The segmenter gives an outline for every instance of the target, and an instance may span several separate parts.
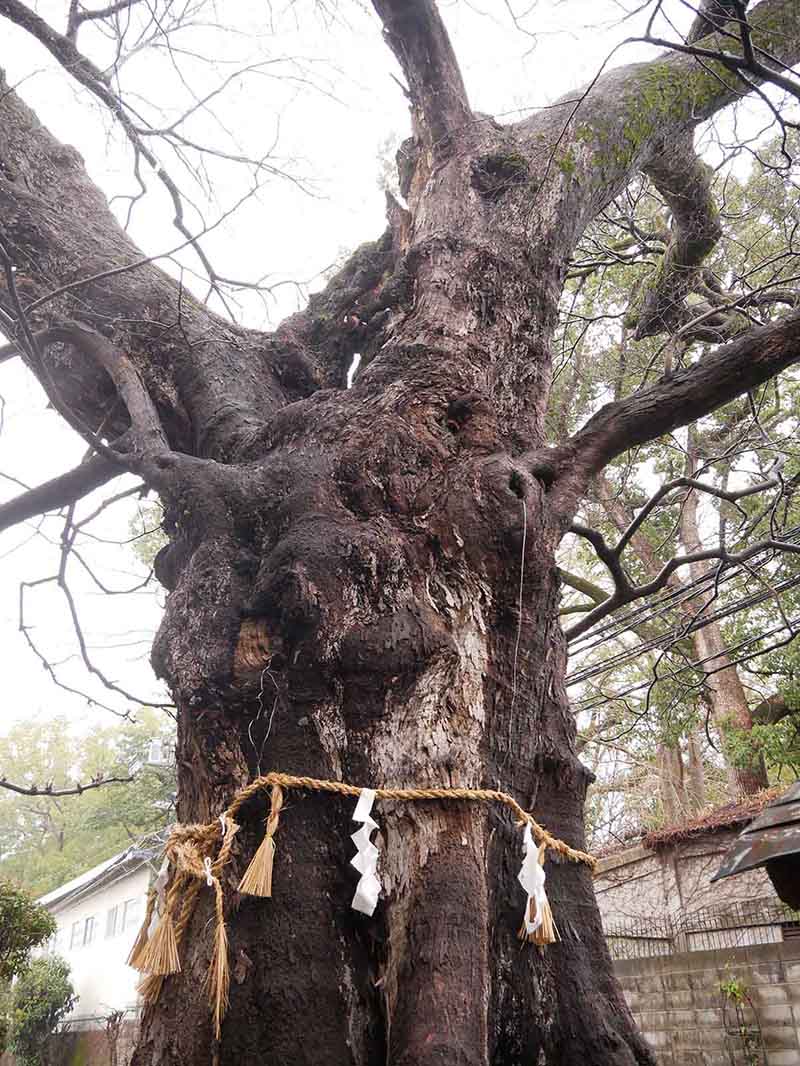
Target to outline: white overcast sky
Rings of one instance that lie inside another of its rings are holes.
[[[273,61],[234,83],[214,102],[215,117],[199,114],[191,126],[191,136],[259,156],[272,145],[274,163],[304,185],[277,176],[228,224],[215,232],[205,245],[220,273],[248,279],[312,281],[343,252],[382,232],[384,203],[378,182],[379,156],[386,140],[408,134],[407,106],[394,76],[400,76],[368,4],[338,0],[336,20],[326,20],[312,0],[237,1],[217,5],[226,32],[198,26],[178,40],[183,53],[140,53],[123,70],[123,87],[142,95],[142,108],[155,115],[143,98],[162,105],[165,125],[184,109],[185,96],[171,64],[178,63],[193,92],[202,97],[242,64]],[[473,108],[512,120],[588,81],[616,43],[641,27],[635,20],[619,25],[626,6],[613,0],[516,0],[515,11],[531,10],[522,29],[514,26],[505,0],[444,0],[440,5],[459,55]],[[54,687],[18,632],[19,585],[57,571],[61,521],[52,518],[23,525],[0,535],[0,639],[4,679],[1,731],[15,720],[67,713],[77,728],[90,728],[104,713]],[[129,154],[107,115],[25,34],[0,19],[0,65],[47,127],[83,154],[90,173],[110,197],[133,190]],[[41,391],[17,360],[0,367],[0,394],[4,401],[0,454],[0,499],[9,499],[19,491],[8,475],[33,485],[78,463],[85,447],[46,407]],[[101,669],[146,699],[160,692],[146,654],[160,611],[157,593],[107,599],[72,563],[72,581],[91,651]],[[63,680],[123,709],[130,706],[89,679],[79,661],[65,600],[50,587],[32,591],[27,619]],[[125,538],[135,506],[128,500],[109,511],[91,530],[100,540],[84,542],[85,556],[109,585],[126,588],[142,570],[129,549],[114,542]],[[130,232],[149,255],[178,244],[164,199],[156,190],[137,209]],[[235,202],[245,187],[245,174],[226,163],[209,170],[210,189],[193,188],[176,167],[185,189],[211,219]],[[282,286],[267,311],[253,296],[243,300],[238,319],[256,327],[273,324],[302,300],[294,286]],[[41,15],[63,28],[67,0],[42,0],[34,5]],[[124,485],[120,480],[81,503],[79,514],[86,514]],[[649,57],[653,50],[628,45],[615,55],[614,63]],[[217,67],[201,66],[184,53],[214,50]],[[81,43],[100,64],[109,57],[88,33]],[[671,11],[684,27],[691,14],[680,0],[673,0]]]

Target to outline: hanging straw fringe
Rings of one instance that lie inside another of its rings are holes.
[[[548,944],[557,942],[560,938],[553,916],[549,902],[546,896],[540,913],[535,899],[530,898],[528,920],[532,923],[536,922],[537,912],[541,914],[541,921],[535,931],[529,934],[527,930],[527,921],[524,920],[517,936],[521,941],[525,941],[542,946]]]
[[[165,978],[161,975],[146,975],[137,987],[137,991],[146,1005],[151,1007],[158,1000],[163,984]]]
[[[190,882],[184,894],[180,916],[175,926],[175,938],[179,948],[194,911],[196,900],[202,886],[202,882],[195,880]],[[158,1000],[165,979],[164,975],[152,974],[144,977],[138,986],[137,991],[146,1005],[153,1005]]]
[[[224,895],[219,879],[214,878],[215,896],[215,910],[216,924],[212,957],[207,977],[207,982],[213,1009],[213,1014],[216,1040],[221,1038],[221,1024],[228,1004],[230,980],[228,957],[228,940],[224,917]]]
[[[179,972],[181,968],[172,915],[169,910],[165,910],[153,935],[147,942],[139,956],[136,968],[143,972],[154,975],[166,975]]]
[[[272,879],[275,849],[274,834],[278,826],[279,816],[283,801],[283,792],[280,785],[275,784],[271,790],[271,809],[267,819],[265,836],[240,882],[237,889],[241,893],[256,896],[270,898],[272,894]]]
[[[240,882],[239,892],[270,897],[275,841],[284,789],[293,788],[359,797],[363,788],[339,781],[322,780],[273,772],[259,778],[238,793],[220,819],[206,825],[178,825],[173,829],[164,853],[176,871],[157,930],[149,940],[137,938],[137,967],[149,973],[138,988],[146,1004],[156,1003],[166,975],[180,971],[179,948],[190,922],[198,895],[208,880],[215,892],[215,927],[213,953],[206,981],[211,1002],[216,1038],[220,1037],[221,1025],[228,1003],[230,980],[227,931],[224,916],[224,895],[220,875],[231,856],[233,839],[239,828],[234,816],[247,801],[267,789],[271,789],[271,806],[264,839]],[[375,798],[398,801],[435,800],[459,800],[500,803],[510,808],[522,824],[529,827],[540,845],[540,862],[547,847],[573,862],[581,862],[593,870],[597,861],[588,853],[574,849],[551,835],[508,794],[498,790],[457,788],[395,789],[375,789]],[[525,922],[519,936],[538,944],[553,943],[559,934],[545,895],[538,912],[532,898],[528,915],[532,925],[540,917],[536,930],[528,935]],[[172,916],[177,913],[180,899],[180,913],[176,924]]]
[[[127,965],[141,971],[141,956],[148,942],[150,925],[154,914],[157,898],[157,893],[153,889],[148,895],[147,904],[144,919],[127,959]]]
[[[128,963],[141,972],[153,975],[167,975],[180,972],[181,968],[173,915],[184,892],[188,879],[187,872],[178,869],[165,899],[157,928],[154,933],[143,942],[139,951],[130,953],[133,961]],[[153,911],[148,902],[148,908],[151,919]],[[137,940],[143,935],[141,931]]]

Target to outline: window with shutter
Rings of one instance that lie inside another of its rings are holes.
[[[92,943],[95,937],[97,923],[94,916],[91,916],[85,919],[83,935],[83,945],[87,946]]]
[[[107,915],[105,935],[106,939],[114,937],[118,931],[119,906],[114,906],[108,910]]]
[[[141,923],[141,898],[125,900],[124,907],[122,928],[126,930]]]

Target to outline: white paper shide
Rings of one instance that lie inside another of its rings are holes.
[[[526,824],[523,837],[524,855],[523,862],[517,878],[527,894],[525,913],[525,928],[526,934],[531,935],[541,926],[547,902],[545,890],[545,871],[539,860],[539,850],[532,836],[530,825]],[[535,916],[531,918],[531,900],[535,901]]]
[[[370,840],[371,833],[378,828],[377,822],[370,816],[376,794],[374,789],[364,788],[360,793],[352,820],[363,823],[361,828],[350,836],[357,849],[357,854],[351,859],[351,863],[361,875],[352,902],[352,908],[371,917],[376,907],[381,887],[380,881],[376,873],[379,850]]]

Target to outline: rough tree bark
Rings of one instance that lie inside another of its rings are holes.
[[[564,689],[565,645],[557,620],[558,576],[553,554],[590,479],[615,454],[719,405],[797,359],[798,315],[599,413],[576,437],[555,450],[544,448],[543,423],[550,386],[550,343],[567,262],[584,227],[636,171],[741,91],[730,74],[687,56],[668,56],[604,75],[576,108],[573,98],[510,127],[471,112],[453,51],[432,0],[374,0],[410,89],[415,138],[406,210],[392,204],[388,233],[362,249],[308,308],[268,336],[225,323],[183,293],[151,263],[99,278],[35,305],[52,290],[139,260],[73,151],[56,142],[8,86],[0,94],[0,213],[6,250],[15,263],[35,328],[58,326],[60,340],[27,357],[53,397],[87,432],[104,424],[105,460],[135,470],[163,495],[171,538],[157,569],[170,594],[152,658],[179,706],[179,818],[209,821],[259,768],[391,785],[496,785],[509,789],[555,834],[581,847],[586,772],[576,756],[574,724]],[[587,868],[550,861],[547,882],[562,942],[545,951],[519,948],[519,831],[502,816],[445,805],[381,807],[384,901],[372,921],[352,913],[348,809],[309,795],[282,816],[273,902],[244,900],[228,915],[233,971],[231,1002],[214,1060],[223,1066],[412,1064],[625,1066],[652,1061],[613,978]],[[213,1041],[202,983],[209,958],[206,898],[189,928],[181,976],[168,979],[160,1001],[145,1017],[135,1066],[206,1064]],[[797,2],[766,0],[751,19],[758,39],[784,63],[800,56]],[[248,810],[231,879],[253,851],[265,812]],[[118,355],[101,361],[81,330],[104,335]],[[278,701],[267,746],[258,694]],[[346,368],[357,350],[365,365],[352,389],[345,389]],[[13,18],[19,3],[1,0],[0,13]]]

